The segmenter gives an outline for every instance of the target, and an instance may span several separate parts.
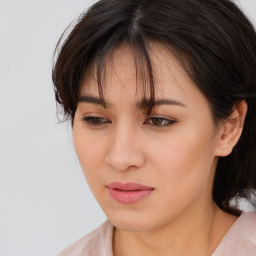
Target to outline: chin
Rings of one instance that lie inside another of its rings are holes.
[[[156,228],[154,224],[153,226],[152,223],[156,224],[156,220],[155,220],[147,214],[146,215],[141,212],[136,212],[132,213],[128,211],[128,212],[125,213],[120,211],[117,213],[107,214],[108,219],[112,224],[112,225],[121,230],[136,232],[148,231],[153,229]]]
[[[133,219],[127,220],[121,219],[123,220],[118,220],[114,219],[114,220],[109,219],[109,220],[112,224],[114,226],[120,230],[128,231],[133,232],[141,232],[150,230],[151,228],[149,224],[150,223],[143,223],[139,220],[135,221]]]

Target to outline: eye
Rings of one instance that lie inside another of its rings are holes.
[[[102,117],[93,116],[89,116],[87,117],[83,117],[82,120],[83,121],[87,124],[93,126],[98,126],[102,125],[106,123],[110,123],[112,122],[107,119]]]
[[[146,120],[145,124],[149,124],[158,127],[163,127],[171,125],[177,122],[176,120],[166,119],[168,118],[156,117],[152,117]],[[105,118],[96,116],[86,116],[88,117],[83,117],[82,120],[84,122],[88,125],[93,126],[98,126],[103,125],[107,123],[111,123],[111,121]]]
[[[176,120],[166,119],[168,118],[156,117],[152,117],[150,118],[144,123],[148,124],[158,127],[165,127],[173,124],[177,122]]]

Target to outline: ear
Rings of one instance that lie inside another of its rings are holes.
[[[217,144],[215,151],[216,156],[220,156],[223,157],[229,155],[232,151],[234,147],[237,143],[242,133],[245,119],[248,107],[246,101],[242,101],[234,105],[232,114],[231,115],[221,126],[218,133],[217,138],[218,139]]]

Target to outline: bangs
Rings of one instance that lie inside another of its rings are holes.
[[[129,50],[133,59],[135,73],[136,83],[136,97],[139,91],[141,99],[144,103],[143,108],[146,114],[146,115],[150,115],[155,105],[155,84],[153,67],[152,62],[150,58],[150,44],[146,42],[141,38],[128,39],[120,41],[116,39],[114,35],[110,37],[106,43],[101,42],[95,48],[95,52],[91,58],[91,62],[88,62],[84,70],[83,74],[83,78],[79,86],[79,93],[78,98],[84,92],[86,92],[86,80],[90,77],[94,76],[96,79],[97,87],[100,99],[106,108],[106,103],[104,95],[106,83],[106,76],[112,64],[115,53],[117,50],[123,47],[128,47]]]

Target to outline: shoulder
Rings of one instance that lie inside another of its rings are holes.
[[[113,227],[109,221],[105,221],[103,224],[96,229],[92,231],[74,243],[69,246],[57,255],[58,256],[111,256],[112,254],[112,243]]]
[[[227,233],[218,247],[212,256],[217,256],[221,255],[230,256],[228,255],[236,256],[245,255],[247,256],[256,255],[256,213],[250,213],[244,212],[237,220],[230,229]]]
[[[256,248],[256,212],[254,213],[250,213],[244,212],[240,217],[240,222],[237,223],[237,228],[238,232],[240,229],[240,237],[249,242]]]

